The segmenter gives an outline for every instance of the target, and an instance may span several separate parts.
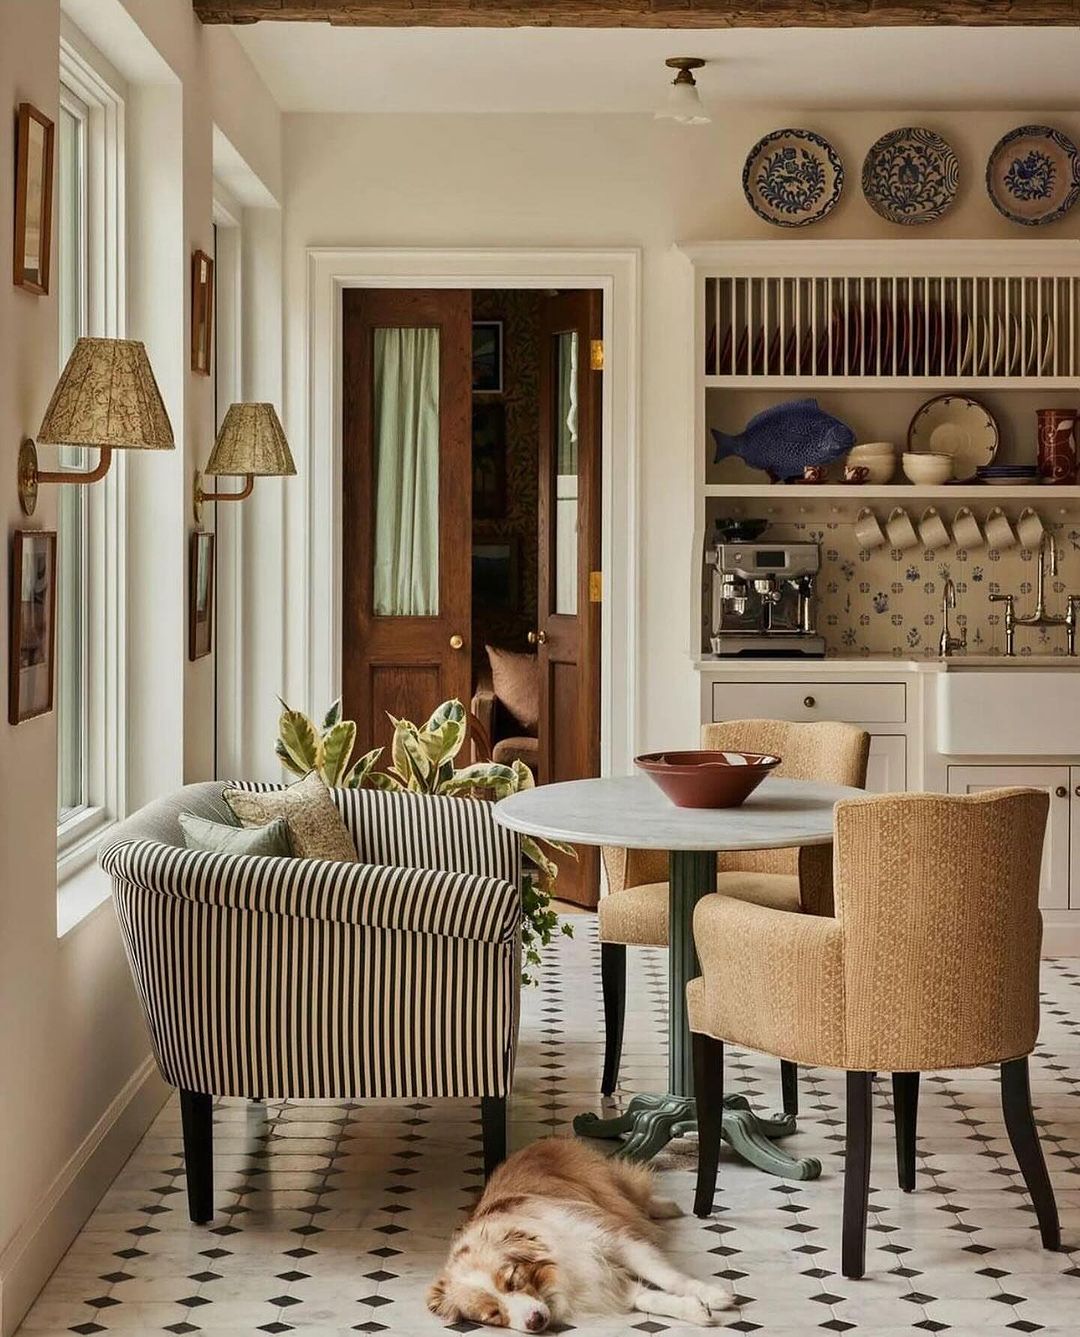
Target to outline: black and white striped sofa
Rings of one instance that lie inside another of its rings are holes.
[[[227,822],[221,782],[193,784],[147,806],[118,827],[100,857],[111,878],[122,934],[162,1076],[180,1090],[190,1217],[201,1223],[212,1217],[212,1102],[214,1097],[322,1099],[466,1097],[481,1100],[485,1172],[505,1156],[505,1105],[513,1074],[519,999],[520,844],[513,834],[496,825],[486,802],[372,791],[335,790],[333,795],[363,861],[354,863],[202,853],[185,850],[178,818],[183,811]]]

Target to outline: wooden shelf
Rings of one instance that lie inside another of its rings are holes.
[[[1080,502],[1080,486],[1021,485],[1017,486],[969,484],[918,486],[908,483],[846,485],[835,483],[809,485],[794,483],[742,483],[738,484],[705,484],[704,491],[705,498],[719,498],[731,500],[800,502],[806,504],[822,501],[845,501],[857,506],[878,502],[948,501],[963,504],[976,500],[992,504],[1003,501],[1038,503],[1045,506]]]
[[[705,390],[746,391],[789,391],[812,396],[822,392],[905,391],[937,393],[967,393],[977,396],[980,392],[995,391],[1028,392],[1062,391],[1077,392],[1080,386],[1076,378],[1062,376],[1030,378],[941,376],[839,376],[705,375],[703,379]]]

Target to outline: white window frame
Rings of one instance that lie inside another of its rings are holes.
[[[86,489],[87,539],[85,550],[86,610],[84,749],[85,804],[69,813],[57,827],[58,883],[92,863],[103,831],[125,814],[125,639],[124,616],[125,562],[125,454],[120,451],[104,481]],[[88,186],[85,241],[88,278],[86,328],[93,335],[124,338],[126,326],[124,112],[125,102],[123,84],[86,42],[63,37],[60,49],[61,94],[85,107],[85,158]]]

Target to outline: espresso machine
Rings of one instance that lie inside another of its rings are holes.
[[[716,656],[769,657],[825,657],[825,639],[816,633],[815,585],[820,566],[819,545],[805,542],[787,543],[745,543],[720,541],[711,546],[705,557],[712,570],[711,649]]]

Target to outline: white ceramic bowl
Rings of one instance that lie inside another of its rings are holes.
[[[902,460],[902,465],[905,476],[915,485],[934,486],[947,482],[953,475],[953,456],[927,452],[913,453],[904,453]]]
[[[855,468],[864,468],[868,471],[866,482],[870,484],[886,484],[893,478],[896,467],[896,456],[891,452],[887,454],[857,456],[849,454],[846,461],[848,466]]]
[[[897,448],[894,443],[886,442],[869,442],[857,444],[850,449],[849,456],[860,458],[871,455],[896,455]]]

